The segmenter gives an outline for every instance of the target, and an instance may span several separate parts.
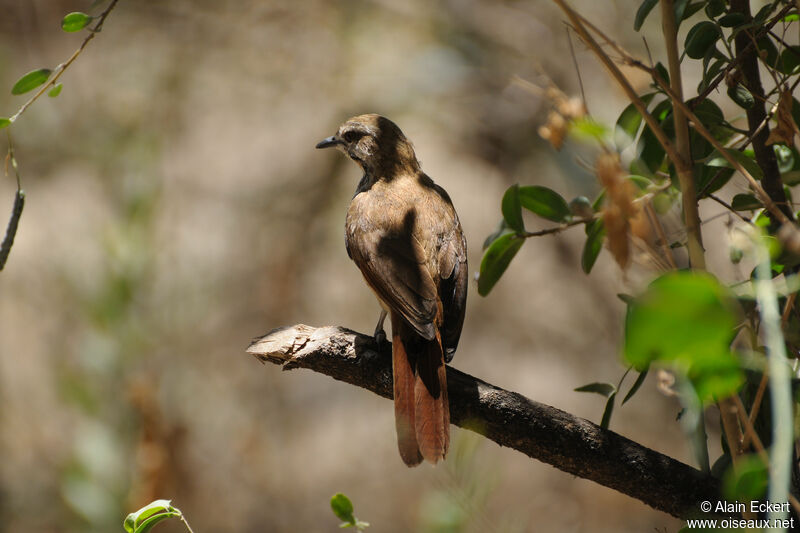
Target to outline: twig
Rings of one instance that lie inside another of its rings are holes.
[[[582,99],[583,105],[588,114],[588,106],[580,72],[573,46],[570,34],[569,28],[568,26],[565,28],[571,56],[576,73],[578,81]]]
[[[738,217],[747,223],[752,225],[752,222],[746,217],[741,214],[737,211],[729,204],[715,195],[713,194],[709,194],[706,196],[724,207],[730,211]]]
[[[674,92],[665,82],[654,68],[649,67],[633,57],[621,47],[610,39],[601,31],[574,11],[562,0],[553,0],[569,17],[578,33],[602,61],[639,111],[665,150],[672,161],[679,161],[679,155],[651,115],[647,113],[645,107],[625,77],[609,57],[586,31],[586,27],[590,28],[621,55],[625,64],[639,68],[650,74],[656,82],[665,92],[673,102],[673,113],[675,107],[679,107],[693,124],[697,132],[712,144],[729,163],[747,179],[756,194],[775,219],[784,224],[792,222],[777,206],[756,179],[734,158],[723,147],[710,133],[692,111]]]
[[[587,26],[592,27],[590,23],[573,10],[564,0],[553,0],[564,12],[570,20],[576,32],[595,54],[624,91],[627,97],[639,112],[670,158],[675,162],[679,157],[674,145],[666,135],[658,122],[647,110],[647,106],[640,98],[627,79],[614,62],[602,49],[595,39],[586,30]],[[616,45],[608,39],[606,40],[616,49]]]
[[[21,187],[21,181],[17,162],[14,156],[14,152],[13,145],[10,134],[7,129],[7,136],[9,144],[8,151],[5,161],[5,174],[8,175],[8,166],[11,165],[15,173],[17,188],[11,216],[9,220],[4,238],[0,247],[0,271],[2,271],[6,263],[17,232],[19,221],[24,207],[25,199],[25,194]]]
[[[738,55],[730,61],[725,69],[717,75],[717,76],[698,96],[694,101],[693,107],[697,105],[702,101],[706,99],[711,92],[724,80],[729,73],[739,65],[742,55]],[[764,35],[770,29],[789,11],[794,7],[790,3],[780,10],[776,15],[758,34],[757,39]],[[747,47],[748,49],[753,45],[750,42]]]
[[[520,235],[525,238],[556,234],[569,228],[576,225],[589,223],[594,219],[590,218],[578,218],[580,219],[575,219],[558,226],[532,232],[525,232]]]
[[[90,41],[100,32],[107,17],[117,4],[119,0],[112,0],[108,7],[99,17],[97,24],[89,30],[89,34],[84,40],[78,49],[71,55],[67,61],[61,64],[56,67],[54,76],[35,93],[29,100],[25,102],[17,112],[8,119],[11,123],[15,122],[20,115],[25,112],[30,105],[34,102],[52,86],[53,86],[63,73],[74,61],[79,56]]]
[[[702,501],[719,501],[719,481],[691,467],[578,417],[484,382],[448,366],[447,371],[448,393],[452,423],[483,435],[503,446],[509,447],[577,476],[591,480],[637,499],[657,509],[679,517],[688,517],[696,514]],[[312,328],[303,324],[277,329],[253,341],[246,351],[263,361],[281,365],[283,369],[307,368],[371,391],[386,398],[392,398],[392,376],[389,343],[376,344],[373,337],[339,327]]]
[[[758,63],[759,55],[755,48],[755,38],[745,29],[736,34],[734,39],[736,51],[740,59],[743,82],[755,100],[752,106],[746,109],[748,127],[752,132],[760,128],[759,132],[753,134],[753,140],[752,144],[756,162],[764,174],[760,184],[763,190],[778,207],[784,216],[779,217],[770,211],[772,220],[784,223],[793,218],[793,214],[787,203],[787,199],[783,187],[775,153],[772,147],[766,145],[770,130],[769,125],[764,123],[767,118],[764,102],[765,98]],[[750,11],[750,0],[730,0],[730,12],[740,14],[748,21],[753,20]]]
[[[656,82],[672,100],[674,105],[682,109],[698,133],[706,139],[735,170],[739,172],[746,178],[753,190],[768,210],[782,223],[791,223],[790,219],[780,210],[756,179],[722,146],[705,127],[690,108],[678,98],[657,72],[627,55],[626,60],[632,65],[649,72]]]

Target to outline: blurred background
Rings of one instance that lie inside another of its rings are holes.
[[[120,532],[125,514],[156,498],[171,498],[199,532],[338,531],[328,500],[336,492],[346,493],[374,532],[582,531],[601,532],[677,531],[681,522],[617,492],[566,474],[453,426],[453,451],[444,466],[407,469],[397,455],[391,402],[309,371],[282,372],[243,353],[251,339],[283,324],[340,325],[371,333],[380,308],[343,249],[344,214],[361,173],[341,153],[316,151],[313,146],[351,115],[375,111],[393,119],[414,143],[424,170],[450,193],[468,237],[470,272],[479,267],[482,243],[500,221],[500,198],[512,183],[546,185],[567,197],[597,194],[596,180],[580,161],[592,161],[591,151],[570,142],[558,153],[536,134],[549,108],[539,95],[511,81],[517,76],[544,87],[551,80],[572,96],[580,93],[562,18],[551,3],[539,1],[408,1],[121,0],[100,34],[64,75],[62,95],[37,101],[11,129],[28,202],[6,269],[0,279],[0,532]],[[631,285],[604,251],[590,277],[579,269],[584,232],[578,227],[558,236],[530,240],[487,299],[471,284],[464,333],[453,366],[495,384],[599,423],[604,401],[572,390],[591,381],[617,382],[624,371],[618,356],[623,304],[615,295]],[[63,15],[92,8],[89,0],[0,0],[0,115],[11,116],[28,97],[9,95],[14,81],[29,70],[57,65],[71,55],[86,35],[61,32]],[[676,421],[677,402],[659,393],[651,375],[635,400],[616,410],[610,428],[634,440],[692,465],[691,453]],[[575,49],[591,113],[611,125],[627,102],[592,57],[576,40]],[[574,1],[586,16],[637,55],[647,57],[640,35],[631,31],[636,5],[628,1]],[[10,216],[15,181],[0,175],[0,221]],[[653,55],[661,58],[658,16],[643,27]],[[178,522],[159,526],[164,532],[184,530]],[[638,90],[648,81],[630,71]],[[529,228],[547,227],[531,217]]]

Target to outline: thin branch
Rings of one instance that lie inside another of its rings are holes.
[[[706,196],[724,207],[730,211],[742,220],[747,223],[752,225],[752,222],[746,217],[737,211],[729,204],[720,198],[713,194],[709,194]]]
[[[51,87],[54,86],[57,81],[64,72],[77,58],[92,39],[100,32],[105,21],[108,16],[117,4],[119,0],[112,0],[108,7],[98,18],[98,22],[93,28],[89,29],[89,33],[80,46],[69,58],[67,61],[59,65],[55,69],[55,75],[45,84],[27,101],[20,108],[9,120],[12,123],[16,121],[18,117],[24,113],[30,105],[34,102]]]
[[[447,366],[448,393],[452,423],[480,434],[503,446],[512,448],[571,474],[591,480],[637,499],[659,510],[684,518],[697,515],[701,501],[719,501],[719,481],[711,476],[585,420],[555,408],[531,400],[517,393],[502,389]],[[339,327],[313,328],[305,324],[277,329],[253,341],[247,351],[262,361],[281,365],[284,370],[306,368],[369,390],[385,398],[392,398],[392,375],[389,343],[376,344],[373,337]]]
[[[687,247],[692,268],[705,271],[705,257],[702,242],[702,236],[689,136],[689,130],[685,113],[678,107],[673,106],[673,119],[678,157],[672,160],[678,176],[682,198],[682,205],[687,234]],[[669,73],[672,90],[675,94],[675,98],[683,102],[683,94],[680,59],[677,42],[677,27],[673,0],[662,0],[662,28],[668,59]]]
[[[723,147],[710,133],[692,111],[662,78],[654,68],[649,67],[636,59],[597,28],[570,8],[563,0],[553,0],[569,17],[577,32],[598,56],[621,86],[629,98],[639,111],[658,139],[673,162],[680,160],[680,156],[652,116],[647,113],[641,101],[625,77],[609,57],[586,31],[587,26],[621,55],[624,63],[638,68],[648,72],[674,103],[673,110],[677,107],[681,109],[692,123],[698,133],[711,143],[729,163],[747,179],[756,194],[775,219],[784,224],[791,222],[790,218],[779,208],[756,179],[734,158]],[[654,122],[658,130],[650,123]],[[664,135],[665,142],[661,141]]]
[[[590,223],[594,219],[590,218],[578,218],[580,219],[575,219],[561,225],[532,232],[525,232],[519,235],[525,238],[556,234],[576,225]]]
[[[770,132],[769,124],[763,124],[768,116],[765,107],[765,96],[758,65],[759,55],[755,47],[755,38],[745,29],[736,34],[734,40],[735,48],[741,64],[740,70],[743,77],[743,83],[755,99],[754,104],[745,110],[749,129],[754,132],[752,145],[756,161],[763,174],[760,185],[768,196],[778,207],[784,216],[779,217],[770,211],[772,220],[784,223],[793,218],[793,214],[788,205],[779,170],[775,153],[772,147],[766,145]],[[737,13],[751,21],[750,0],[731,0],[730,7],[730,13]]]
[[[0,247],[0,271],[2,271],[6,263],[15,239],[19,223],[25,202],[25,194],[21,187],[21,180],[17,162],[14,156],[14,149],[10,134],[7,129],[6,131],[9,143],[7,155],[5,159],[5,173],[8,177],[8,166],[11,165],[14,171],[16,179],[17,187],[11,216],[7,225],[6,232]]]
[[[583,105],[588,114],[588,106],[579,67],[572,43],[569,25],[565,28],[571,56],[576,73],[578,81],[582,99]]]
[[[708,141],[733,168],[744,176],[753,190],[767,209],[780,222],[784,224],[791,223],[790,219],[782,212],[756,179],[732,156],[728,152],[719,141],[715,139],[693,112],[685,103],[678,98],[669,86],[661,77],[656,70],[645,65],[625,52],[625,63],[648,72],[670,98],[674,105],[683,110],[697,132]]]
[[[738,66],[743,56],[738,55],[730,61],[725,69],[717,75],[717,76],[698,96],[694,101],[695,106],[707,98],[710,93],[725,79],[728,74]],[[789,3],[780,11],[776,15],[764,28],[759,31],[756,40],[763,36],[765,32],[770,30],[787,13],[793,8]],[[753,46],[752,43],[748,43],[747,49]]]
[[[553,0],[568,17],[575,31],[600,60],[625,93],[628,98],[642,116],[672,161],[677,161],[679,157],[674,145],[667,136],[656,119],[647,111],[647,107],[633,88],[628,80],[609,56],[605,53],[597,42],[588,32],[586,26],[593,26],[577,13],[563,0]],[[614,46],[613,41],[605,40]]]

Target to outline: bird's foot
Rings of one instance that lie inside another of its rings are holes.
[[[382,328],[375,330],[373,337],[376,344],[379,349],[383,348],[387,342],[387,337],[385,332]]]

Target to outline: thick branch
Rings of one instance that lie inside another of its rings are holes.
[[[752,145],[755,155],[756,162],[763,172],[762,186],[771,199],[789,219],[793,219],[793,214],[788,204],[773,148],[766,144],[770,132],[765,105],[765,95],[759,72],[757,50],[751,45],[753,38],[747,29],[736,34],[735,41],[736,51],[740,58],[742,74],[744,78],[744,84],[754,98],[754,103],[746,111],[750,131],[753,137]],[[749,0],[731,0],[731,13],[739,13],[751,20]],[[777,218],[771,217],[777,222]]]
[[[691,467],[578,417],[484,382],[451,367],[447,367],[448,390],[452,423],[483,435],[501,445],[512,448],[571,474],[591,480],[637,499],[657,509],[681,518],[697,515],[702,501],[716,502],[719,498],[719,484],[716,479]],[[262,361],[282,365],[284,369],[307,368],[371,391],[386,398],[392,398],[391,350],[388,342],[378,348],[373,338],[341,327],[314,328],[304,324],[276,329],[252,342],[247,351]]]

